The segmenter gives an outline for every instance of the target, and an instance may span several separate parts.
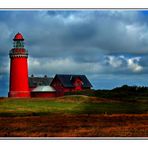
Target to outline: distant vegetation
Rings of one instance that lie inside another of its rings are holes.
[[[89,90],[74,92],[69,92],[64,95],[84,95],[97,97],[101,98],[105,98],[118,100],[123,101],[132,101],[130,102],[137,101],[148,101],[148,87],[133,86],[123,85],[124,86],[113,88],[115,89],[109,90]]]

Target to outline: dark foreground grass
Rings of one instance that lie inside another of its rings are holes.
[[[0,101],[0,116],[37,116],[53,114],[103,114],[136,114],[147,113],[148,111],[148,105],[144,103],[119,102],[100,102],[96,101],[91,102],[91,98],[89,97],[73,96],[75,97],[67,96],[66,98],[48,99],[42,100],[44,99],[4,99]],[[74,98],[76,98],[76,101],[74,101]],[[99,98],[95,99],[99,101]],[[62,101],[59,100],[61,99]]]
[[[102,114],[98,115],[89,114],[91,115],[85,114],[51,114],[47,116],[37,116],[15,117],[0,117],[0,137],[55,137],[148,137],[148,114],[120,114],[106,115]]]

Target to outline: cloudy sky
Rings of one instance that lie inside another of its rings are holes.
[[[8,91],[9,83],[9,58],[8,54],[13,44],[12,39],[17,32],[21,32],[25,39],[25,46],[29,53],[29,75],[33,74],[37,76],[45,76],[43,75],[53,76],[56,74],[85,74],[91,81],[95,89],[110,89],[124,84],[133,85],[148,86],[148,11],[132,10],[66,10],[53,10],[45,11],[47,10],[21,11],[0,11],[0,12],[0,96],[6,96]]]

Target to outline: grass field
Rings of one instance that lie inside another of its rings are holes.
[[[148,137],[148,107],[147,103],[143,102],[125,102],[99,98],[83,96],[65,96],[60,98],[40,99],[33,98],[31,99],[12,99],[8,98],[0,100],[0,137],[12,137],[16,136],[23,137],[21,136],[32,137],[32,136],[39,137],[49,137],[54,136],[59,137],[74,137],[85,137],[116,136],[135,136]]]
[[[133,103],[129,102],[124,102],[109,100],[101,99],[92,97],[82,96],[67,96],[65,97],[49,99],[4,99],[0,101],[0,116],[19,116],[40,115],[46,115],[54,113],[60,113],[65,114],[63,113],[76,114],[123,114],[127,113],[128,114],[132,114],[136,113],[139,114],[144,113],[148,113],[148,107],[147,103],[137,102]]]

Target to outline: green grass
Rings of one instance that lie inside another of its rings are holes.
[[[21,100],[17,99],[4,99],[0,101],[0,116],[19,116],[46,115],[56,113],[60,113],[65,114],[63,113],[76,114],[104,114],[125,113],[132,113],[130,114],[137,113],[148,113],[148,105],[145,103],[139,103],[119,102],[100,102],[102,103],[86,102],[81,99],[87,100],[86,99],[88,98],[77,96],[73,96],[72,99],[76,98],[76,101],[70,101],[68,100],[68,96],[65,97],[65,101],[61,101],[57,99],[53,100],[29,99],[23,100],[22,98]]]
[[[33,100],[7,100],[0,103],[0,115],[38,115],[45,114],[67,112],[70,110],[71,110],[77,105],[73,103],[63,103],[52,101],[45,100],[47,101],[42,100],[38,101]]]

